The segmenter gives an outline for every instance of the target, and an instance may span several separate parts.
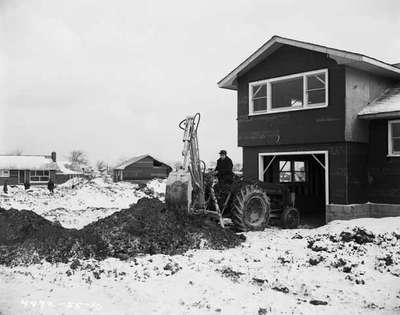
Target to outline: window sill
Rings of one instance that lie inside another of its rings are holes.
[[[264,111],[262,111],[250,113],[247,115],[249,116],[268,115],[280,113],[283,113],[295,111],[302,111],[306,110],[319,109],[328,107],[328,104],[324,104],[320,105],[316,104],[318,105],[304,107],[298,108],[290,108],[278,110]]]
[[[400,154],[387,154],[387,157],[395,157],[400,158]]]

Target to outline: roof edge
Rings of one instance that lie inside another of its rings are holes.
[[[310,50],[312,50],[328,54],[334,56],[354,60],[352,61],[364,62],[397,74],[400,76],[400,68],[393,65],[371,57],[358,53],[338,49],[316,44],[311,43],[274,35],[265,43],[247,58],[238,66],[219,81],[217,83],[218,87],[227,89],[236,90],[237,86],[234,82],[238,74],[243,71],[248,67],[259,57],[271,47],[275,44],[289,45]]]

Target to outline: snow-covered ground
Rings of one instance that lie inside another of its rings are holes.
[[[395,314],[400,312],[400,218],[385,218],[381,219],[360,219],[349,221],[336,221],[318,229],[283,230],[271,227],[263,232],[246,233],[247,240],[242,246],[224,251],[212,250],[198,250],[189,252],[184,255],[170,256],[161,255],[145,256],[128,261],[109,259],[101,262],[87,261],[53,265],[48,263],[16,268],[0,267],[0,313],[9,314],[226,314]],[[360,244],[353,240],[339,241],[342,231],[354,236],[354,227],[359,227],[374,234],[374,241]]]
[[[26,192],[22,186],[9,187],[9,193],[0,195],[0,207],[7,209],[13,208],[31,210],[52,221],[59,221],[64,227],[71,228],[81,228],[87,224],[109,215],[122,209],[127,208],[141,198],[148,196],[152,196],[163,199],[165,192],[165,180],[160,180],[156,179],[151,181],[143,189],[139,185],[127,182],[118,182],[116,183],[99,178],[92,180],[88,180],[76,178],[56,187],[54,194],[50,194],[46,186],[33,186]]]

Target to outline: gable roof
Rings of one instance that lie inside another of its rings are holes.
[[[147,157],[149,157],[172,169],[168,164],[164,163],[148,154],[144,154],[146,155],[142,155],[134,157],[123,162],[114,168],[114,169],[118,170],[122,170],[126,168],[126,167],[143,159]]]
[[[377,98],[359,112],[358,116],[363,119],[368,119],[391,118],[396,118],[400,117],[400,84],[398,85],[387,89]]]
[[[0,169],[19,170],[59,170],[57,164],[52,160],[50,156],[28,155],[0,155]]]
[[[218,82],[218,87],[223,88],[237,90],[237,77],[246,72],[284,45],[288,45],[323,53],[329,55],[329,57],[335,60],[340,64],[347,64],[354,68],[379,74],[385,76],[400,79],[400,70],[397,66],[386,63],[377,59],[353,52],[346,51],[306,42],[291,39],[278,36],[274,36],[269,40],[231,72]]]

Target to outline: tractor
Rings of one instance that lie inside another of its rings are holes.
[[[255,181],[253,182],[244,180],[235,174],[233,183],[228,185],[219,183],[212,172],[206,173],[205,163],[200,159],[197,133],[200,121],[200,112],[192,116],[188,116],[178,125],[183,131],[182,167],[170,173],[167,179],[166,192],[166,204],[168,210],[175,211],[183,215],[194,215],[198,214],[208,215],[216,219],[223,229],[230,221],[235,230],[241,232],[262,230],[273,221],[280,221],[284,228],[297,228],[300,219],[299,212],[294,206],[295,195],[289,191],[287,187],[283,185]]]

